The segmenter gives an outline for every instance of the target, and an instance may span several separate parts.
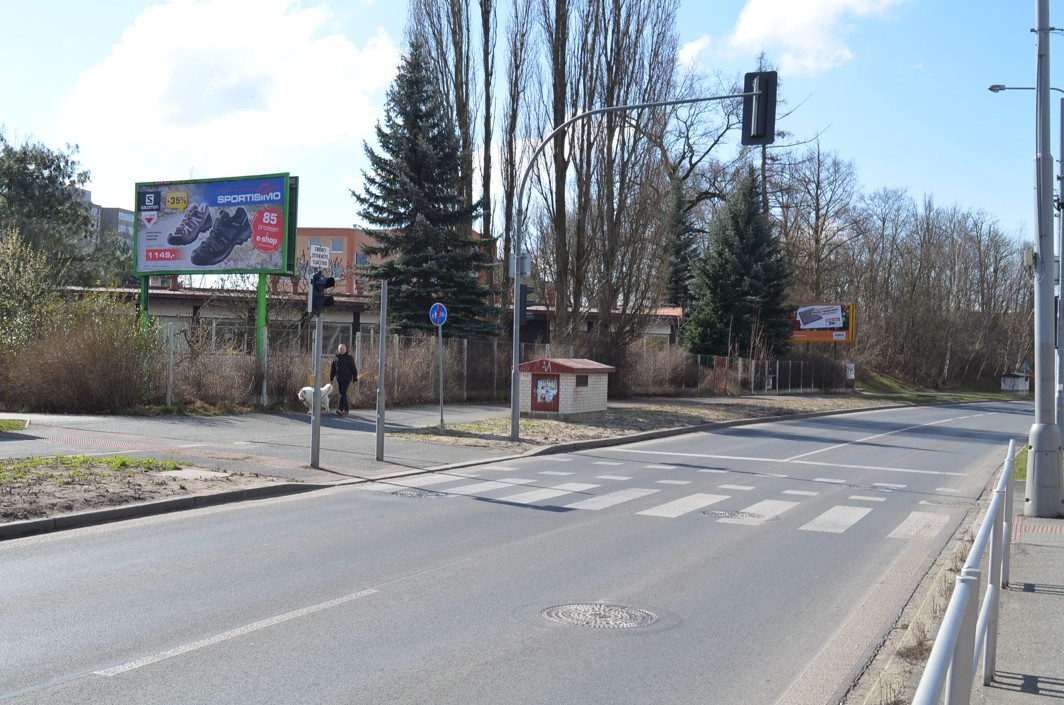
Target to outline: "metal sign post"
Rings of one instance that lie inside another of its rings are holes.
[[[444,393],[443,370],[443,358],[442,327],[447,318],[447,309],[442,303],[435,303],[430,307],[429,316],[431,321],[437,328],[439,371],[439,388],[440,422],[439,427],[444,429]]]
[[[379,354],[376,402],[376,432],[375,436],[376,450],[376,461],[384,461],[385,392],[387,311],[388,289],[388,281],[382,279],[380,297],[379,342]]]

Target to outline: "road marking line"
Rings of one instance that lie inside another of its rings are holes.
[[[846,484],[846,480],[841,479],[827,478],[816,478],[812,481],[821,483],[838,484]]]
[[[109,668],[94,672],[95,675],[110,677],[212,645],[288,621],[344,604],[351,601],[377,593],[376,589],[367,589],[332,600],[296,610],[230,630],[214,636]]]
[[[887,537],[892,538],[910,539],[920,537],[932,538],[942,529],[949,520],[949,515],[944,513],[938,513],[914,511],[892,532]]]
[[[561,471],[542,471],[537,474],[543,475],[558,476],[570,476],[574,474],[573,472]]]
[[[669,470],[676,469],[677,466],[671,465],[658,465],[648,465],[644,466],[648,469]]]
[[[571,457],[551,456],[543,456],[538,459],[554,462],[569,462],[573,459]]]
[[[718,474],[726,474],[729,472],[725,470],[715,469],[699,469],[699,472],[703,473]]]
[[[730,498],[728,496],[698,493],[646,510],[636,513],[642,515],[675,518],[687,513]]]
[[[691,484],[691,481],[683,480],[659,480],[654,483],[656,484],[679,485],[686,485]]]
[[[870,470],[889,472],[929,475],[954,476],[964,477],[964,473],[957,472],[924,470],[836,463],[815,461],[795,460],[803,455],[785,459],[777,458],[750,457],[659,451],[649,451],[626,448],[611,448],[611,452],[649,454],[664,456],[672,456],[703,459],[708,460],[733,460],[780,464],[783,463],[829,467],[845,469]],[[699,472],[727,472],[721,470],[711,469],[700,469]]]
[[[725,523],[747,525],[759,525],[778,516],[789,509],[800,503],[780,500],[764,500],[742,510],[743,513],[757,516],[726,518],[718,519],[718,522]]]
[[[727,484],[723,484],[718,486],[720,489],[724,489],[744,491],[750,491],[756,489],[751,486],[739,485]]]
[[[820,493],[816,491],[792,490],[784,490],[781,494],[804,496],[816,496]]]
[[[601,461],[595,461],[591,464],[609,466],[620,466],[625,464],[621,462]]]
[[[856,495],[854,495],[849,497],[850,500],[860,501],[881,502],[885,502],[887,498],[879,497],[875,497]]]
[[[632,477],[611,475],[603,475],[601,476],[597,476],[596,479],[606,480],[621,481],[627,481],[633,479]]]
[[[442,490],[449,494],[466,495],[476,494],[499,489],[511,488],[517,485],[522,485],[534,483],[535,479],[524,479],[515,478],[502,481],[487,481],[465,485],[454,488],[447,488]]]
[[[505,502],[521,504],[528,504],[553,498],[576,492],[582,492],[600,486],[595,484],[571,483],[566,483],[553,488],[534,490],[510,496],[502,497],[498,499]]]
[[[853,507],[841,505],[830,509],[798,529],[803,530],[830,533],[842,533],[873,510],[867,507]]]
[[[480,468],[484,470],[509,471],[513,471],[517,469],[517,466],[503,465],[487,465]]]
[[[566,506],[566,508],[579,509],[596,511],[629,501],[643,497],[661,491],[656,489],[630,488],[583,500]]]
[[[787,458],[785,462],[795,461],[809,456],[834,450],[895,434],[903,433],[910,430],[929,427],[958,420],[957,418],[951,418],[927,423],[914,425],[899,429],[870,436],[808,452]]]

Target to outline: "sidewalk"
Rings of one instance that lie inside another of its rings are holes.
[[[1009,585],[1001,594],[997,655],[997,671],[993,682],[987,686],[982,685],[982,668],[978,669],[971,702],[975,704],[1030,705],[1064,699],[1064,519],[1042,519],[1023,516],[1025,486],[1017,482],[1014,495],[1012,542],[1010,556]]]

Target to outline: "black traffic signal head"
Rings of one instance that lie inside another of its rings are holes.
[[[744,86],[744,93],[752,94],[743,97],[742,125],[742,133],[741,144],[746,145],[760,145],[773,143],[775,135],[776,98],[778,77],[776,71],[745,73]]]
[[[334,297],[326,294],[326,290],[335,286],[335,279],[332,277],[326,277],[319,271],[313,275],[311,282],[311,312],[316,315],[323,313],[325,308],[334,305]]]

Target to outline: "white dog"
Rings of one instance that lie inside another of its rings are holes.
[[[307,386],[302,388],[298,393],[298,398],[306,405],[308,413],[312,413],[314,387]],[[320,404],[323,412],[327,413],[329,409],[329,396],[333,389],[332,383],[328,383],[320,388]]]

